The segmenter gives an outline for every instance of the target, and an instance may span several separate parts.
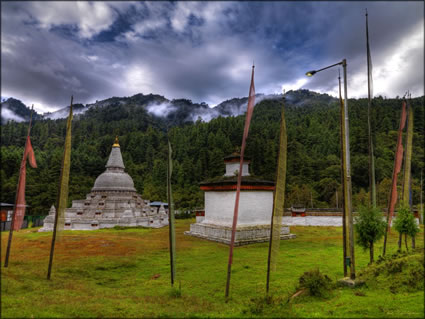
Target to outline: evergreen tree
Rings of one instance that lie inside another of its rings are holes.
[[[380,210],[372,207],[368,208],[367,206],[361,206],[358,211],[358,216],[354,217],[356,222],[354,225],[357,236],[356,237],[356,241],[364,250],[369,249],[370,253],[370,265],[374,260],[374,243],[381,239],[385,233],[386,229],[386,223]]]
[[[420,230],[418,225],[416,223],[414,216],[407,205],[403,202],[397,212],[396,218],[394,222],[394,227],[399,234],[399,240],[398,244],[399,252],[401,249],[402,236],[404,233],[405,241],[405,247],[408,252],[407,236],[414,238]]]

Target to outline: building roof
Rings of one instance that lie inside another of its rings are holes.
[[[223,176],[225,177],[216,178],[209,180],[204,181],[200,183],[201,189],[207,187],[215,187],[219,188],[219,186],[228,186],[237,185],[237,176],[231,176],[227,177]],[[242,186],[266,186],[273,187],[274,189],[275,182],[261,179],[251,176],[242,176],[241,183]]]
[[[155,202],[150,202],[149,206],[159,206],[163,205],[164,207],[167,206],[168,208],[168,203],[157,201],[153,201]]]
[[[236,161],[240,161],[240,153],[236,152],[233,153],[229,155],[224,157],[224,161],[227,162],[232,161],[230,162]],[[244,156],[244,162],[246,162],[250,161],[250,157]]]
[[[14,204],[6,203],[0,203],[0,207],[12,207],[16,206]],[[25,205],[25,207],[30,207],[30,205]]]
[[[0,203],[0,206],[3,207],[13,207],[14,205],[13,204],[5,203]]]

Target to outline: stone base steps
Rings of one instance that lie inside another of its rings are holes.
[[[231,240],[231,235],[232,229],[228,226],[224,226],[208,224],[197,223],[190,225],[190,231],[187,231],[183,234],[191,236],[222,243],[229,245]],[[268,242],[270,239],[270,225],[260,225],[258,226],[243,226],[237,227],[235,238],[235,246],[238,246],[262,242]],[[289,233],[289,227],[283,226],[281,231],[280,238],[283,239],[291,239],[297,236]]]

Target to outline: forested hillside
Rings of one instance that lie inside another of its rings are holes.
[[[203,194],[199,189],[198,182],[224,173],[223,157],[240,147],[244,123],[244,116],[219,117],[207,122],[199,120],[194,123],[186,120],[191,111],[186,100],[177,100],[185,105],[184,122],[175,117],[156,117],[136,101],[123,105],[118,100],[112,100],[107,106],[91,108],[74,118],[73,126],[69,204],[71,200],[84,198],[91,188],[97,176],[102,173],[116,135],[118,135],[127,172],[132,176],[137,190],[145,199],[166,201],[167,129],[173,149],[173,184],[175,204],[178,209],[203,207]],[[339,107],[337,101],[328,96],[302,90],[288,95],[285,106],[288,134],[287,207],[296,204],[318,207],[336,207],[336,190],[341,206],[339,143]],[[31,137],[38,165],[38,169],[27,168],[27,204],[32,207],[31,214],[45,216],[56,197],[64,142],[66,119],[34,120]],[[274,180],[278,149],[279,124],[283,98],[262,99],[255,107],[247,144],[246,155],[251,157],[251,174]],[[390,186],[402,100],[378,97],[373,100],[373,123],[375,134],[376,171],[379,206],[386,206]],[[353,192],[353,203],[355,207],[367,201],[368,193],[367,99],[349,99],[351,153]],[[2,126],[1,143],[1,202],[13,203],[28,124],[10,122]],[[424,163],[424,97],[411,100],[414,113],[414,128],[412,166],[413,204],[419,203],[419,182]]]

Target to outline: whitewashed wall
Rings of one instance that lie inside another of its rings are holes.
[[[240,165],[240,163],[238,162],[232,162],[230,163],[226,163],[226,172],[224,176],[235,176],[235,172],[238,171],[239,171]],[[251,175],[249,173],[248,163],[243,163],[242,170],[242,176],[247,176]]]
[[[240,195],[238,219],[238,225],[253,225],[270,224],[273,206],[273,191],[241,191]],[[231,226],[233,219],[236,191],[217,192],[211,191],[207,191],[205,194],[205,218],[202,223]]]
[[[283,219],[283,224],[290,226],[342,226],[342,216],[314,216],[298,217],[284,216]],[[416,223],[419,224],[419,221],[416,217]],[[354,224],[356,219],[353,219]],[[382,218],[385,220],[387,219],[384,217]],[[392,226],[392,221],[391,224]]]

